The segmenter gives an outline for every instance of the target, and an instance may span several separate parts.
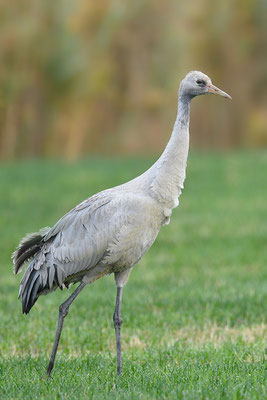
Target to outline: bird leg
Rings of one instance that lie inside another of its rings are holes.
[[[61,304],[59,308],[58,323],[55,338],[53,347],[50,359],[46,373],[43,375],[41,379],[43,379],[47,377],[49,379],[53,368],[56,355],[60,338],[63,326],[64,319],[68,313],[71,304],[86,285],[86,283],[82,282],[71,295],[65,302]]]
[[[117,291],[116,302],[115,311],[113,317],[114,326],[116,335],[117,358],[117,372],[118,376],[120,376],[122,367],[121,352],[121,326],[123,322],[123,320],[121,316],[121,309],[122,293],[123,287],[117,287]]]

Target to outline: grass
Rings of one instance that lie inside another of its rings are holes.
[[[0,174],[1,185],[0,208],[0,394],[0,399],[241,399],[266,399],[264,341],[266,337],[267,193],[266,176],[267,152],[242,152],[225,154],[190,154],[186,183],[179,207],[174,212],[169,226],[163,227],[154,246],[134,269],[124,292],[122,315],[125,320],[122,329],[123,351],[123,373],[119,381],[116,376],[115,339],[112,321],[115,299],[115,287],[112,276],[103,278],[84,290],[72,307],[66,320],[51,381],[39,381],[47,365],[54,337],[58,307],[71,292],[61,290],[39,299],[29,316],[22,316],[17,294],[21,276],[13,276],[10,255],[23,235],[53,223],[74,205],[95,192],[130,179],[147,168],[153,160],[145,159],[109,159],[94,158],[70,164],[56,162],[30,161],[1,165]]]

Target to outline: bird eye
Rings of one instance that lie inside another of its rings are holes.
[[[205,86],[206,84],[207,83],[203,80],[201,79],[197,79],[199,80],[196,80],[196,83],[199,85]]]

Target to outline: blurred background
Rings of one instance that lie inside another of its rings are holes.
[[[225,149],[243,147],[261,147],[267,145],[267,0],[222,0],[218,1],[202,0],[181,1],[143,0],[132,2],[117,0],[90,1],[86,0],[26,0],[8,1],[0,0],[0,159],[5,160],[28,157],[61,157],[67,159],[75,159],[91,153],[101,154],[155,154],[161,151],[169,137],[176,114],[176,101],[179,82],[189,70],[198,69],[208,74],[216,85],[232,95],[232,104],[222,99],[196,99],[191,119],[192,146],[205,149],[214,148]]]

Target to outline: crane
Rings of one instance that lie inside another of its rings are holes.
[[[190,71],[181,82],[178,95],[178,109],[177,116],[169,142],[159,159],[143,174],[126,183],[100,192],[82,202],[66,214],[51,228],[45,228],[36,233],[29,234],[21,240],[13,255],[14,273],[19,273],[25,263],[30,261],[20,283],[19,296],[22,301],[22,312],[28,314],[39,296],[49,293],[58,288],[68,287],[72,283],[80,283],[77,288],[59,308],[58,322],[50,360],[44,377],[49,378],[52,371],[65,318],[73,301],[86,286],[105,275],[114,273],[117,290],[115,309],[113,317],[116,338],[117,360],[117,373],[119,377],[122,369],[121,346],[121,328],[122,324],[121,307],[123,288],[127,282],[132,269],[155,241],[161,227],[169,223],[173,208],[177,207],[184,182],[189,146],[189,121],[191,100],[197,95],[216,94],[232,99],[229,95],[212,84],[211,79],[200,71]]]

